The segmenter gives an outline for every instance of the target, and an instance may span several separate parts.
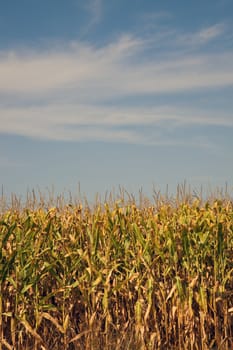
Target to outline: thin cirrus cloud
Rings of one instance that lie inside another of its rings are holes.
[[[232,115],[226,112],[220,115],[216,112],[212,111],[205,112],[190,104],[189,108],[174,106],[169,102],[165,105],[147,106],[143,97],[161,94],[166,95],[192,93],[201,89],[208,91],[218,88],[232,87],[233,83],[233,51],[223,51],[219,53],[198,51],[185,54],[172,46],[168,55],[167,51],[158,55],[154,49],[152,37],[144,39],[127,34],[122,36],[117,40],[103,46],[99,47],[83,42],[73,42],[55,49],[45,49],[39,52],[30,50],[15,50],[0,53],[0,132],[54,140],[96,140],[137,143],[160,143],[162,138],[158,136],[156,141],[152,139],[144,131],[140,132],[134,126],[157,126],[161,130],[165,127],[163,123],[169,120],[174,127],[182,125],[211,125],[233,127]],[[218,24],[191,34],[194,48],[199,42],[210,42],[224,34],[225,26]],[[130,101],[125,105],[118,101],[136,96],[140,106],[136,108]],[[174,41],[185,45],[184,35],[176,34]],[[167,36],[167,50],[172,37]],[[155,37],[155,47],[158,41]]]
[[[155,144],[159,145],[170,144],[177,144],[177,140],[165,139],[162,131],[164,127],[164,123],[169,122],[169,127],[190,126],[218,126],[233,127],[233,121],[230,115],[223,116],[216,113],[204,113],[200,110],[163,107],[156,107],[149,109],[145,107],[141,108],[130,107],[110,107],[79,105],[65,105],[53,105],[38,107],[5,108],[1,113],[1,132],[8,134],[14,133],[32,138],[54,140],[73,141],[77,140],[82,141],[99,140],[111,142],[121,142],[145,144]],[[156,139],[145,134],[144,130],[140,131],[140,127],[149,128],[156,128]],[[137,131],[133,130],[137,126]]]
[[[203,28],[198,31],[194,33],[189,33],[181,35],[180,34],[177,38],[176,44],[178,44],[188,46],[195,46],[193,47],[204,45],[222,36],[227,30],[227,26],[223,23],[217,23],[217,24],[204,28]]]
[[[102,16],[103,6],[102,0],[91,0],[86,4],[86,8],[90,15],[90,24],[95,25],[93,24],[97,24],[100,21]]]
[[[88,16],[87,22],[85,23],[85,27],[83,27],[79,35],[80,38],[84,37],[100,22],[102,18],[103,8],[103,0],[87,0],[89,1],[85,1],[84,5],[82,6],[85,11],[87,12]]]

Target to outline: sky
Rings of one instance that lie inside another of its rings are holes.
[[[202,188],[223,188],[227,183],[229,191],[233,191],[233,0],[172,0],[20,0],[0,0],[0,182],[4,196],[13,193],[22,196],[33,189],[46,192],[52,190],[59,194],[69,191],[75,196],[78,190],[90,200],[97,194],[103,195],[124,188],[131,194],[140,191],[149,196],[155,191],[176,190],[178,184],[187,183],[195,190]]]

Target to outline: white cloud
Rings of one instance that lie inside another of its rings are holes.
[[[96,48],[89,45],[85,45],[78,43],[72,43],[67,49],[62,47],[60,51],[52,51],[40,53],[24,53],[10,52],[3,55],[0,60],[0,91],[8,93],[24,93],[29,94],[42,92],[46,89],[46,93],[52,89],[56,91],[60,88],[65,90],[70,88],[80,90],[89,89],[90,85],[106,84],[106,82],[109,78],[113,78],[111,84],[120,84],[115,79],[121,69],[120,64],[125,69],[130,68],[130,63],[124,62],[128,57],[132,57],[140,47],[141,41],[124,35],[119,41],[101,48]]]
[[[91,20],[93,24],[99,22],[102,16],[102,4],[103,0],[89,0],[89,2],[87,2],[87,6],[86,4],[88,10],[91,15],[92,19]]]
[[[223,35],[226,30],[226,28],[225,24],[221,23],[217,23],[217,24],[207,27],[203,28],[202,29],[192,33],[180,34],[177,35],[177,41],[176,39],[177,44],[192,47],[197,47],[202,45],[206,45],[206,44]]]
[[[164,58],[158,58],[154,55],[146,59],[144,55],[147,51],[147,41],[123,35],[117,42],[99,48],[86,44],[74,43],[67,48],[56,51],[26,53],[7,53],[0,58],[0,92],[32,95],[56,95],[60,89],[64,95],[71,95],[81,99],[86,98],[91,100],[93,96],[99,99],[103,99],[107,97],[124,96],[137,94],[174,92],[205,88],[212,88],[233,85],[233,52],[202,54],[196,54],[181,56],[172,52]]]
[[[9,134],[14,133],[32,138],[42,139],[74,141],[102,140],[106,141],[148,144],[173,144],[170,140],[164,141],[161,136],[164,125],[169,125],[169,129],[181,126],[197,125],[202,126],[207,125],[218,126],[233,127],[233,120],[231,115],[227,115],[223,116],[216,113],[205,113],[197,109],[171,108],[165,106],[150,108],[143,107],[139,108],[131,107],[115,107],[79,105],[67,105],[50,105],[42,107],[0,108],[0,132]],[[149,136],[142,127],[147,127],[154,128],[156,137]]]
[[[156,142],[143,131],[138,130],[138,126],[149,126],[162,128],[161,124],[169,121],[171,126],[184,125],[219,125],[233,127],[233,116],[224,112],[220,115],[214,111],[204,111],[192,106],[185,108],[169,105],[169,99],[167,106],[147,106],[143,98],[148,95],[180,93],[219,88],[233,85],[233,51],[214,53],[195,53],[182,55],[172,47],[170,52],[159,55],[154,51],[152,38],[144,40],[128,34],[100,48],[87,43],[73,42],[64,47],[37,52],[26,50],[6,52],[0,53],[0,102],[3,98],[9,102],[0,107],[0,132],[23,135],[29,137],[63,140],[98,140],[149,143]],[[219,26],[200,31],[198,35],[205,40],[216,37],[221,33]],[[137,108],[129,103],[126,107],[115,101],[130,97],[137,97],[140,107]],[[158,135],[157,142],[163,142]]]
[[[207,28],[202,29],[199,33],[199,38],[205,42],[211,40],[212,40],[217,37],[223,34],[225,29],[225,26],[222,24],[218,24],[211,26]]]
[[[85,0],[83,7],[87,12],[89,17],[87,21],[81,31],[80,36],[81,37],[85,36],[87,34],[101,21],[103,13],[103,0]]]

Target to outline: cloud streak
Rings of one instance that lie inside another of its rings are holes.
[[[200,90],[207,91],[233,86],[233,51],[224,51],[220,53],[203,53],[197,52],[185,55],[174,48],[159,55],[156,52],[157,39],[154,44],[152,38],[146,39],[127,34],[122,36],[118,40],[99,47],[83,42],[73,42],[55,49],[45,50],[40,52],[27,50],[0,52],[0,132],[54,140],[98,140],[137,143],[152,143],[156,141],[134,127],[143,126],[164,127],[163,123],[167,121],[174,127],[182,125],[208,125],[233,127],[233,120],[232,115],[226,112],[220,116],[217,112],[198,110],[194,105],[188,108],[175,106],[171,104],[147,106],[144,100],[145,96],[155,96],[161,94],[185,94]],[[193,34],[193,42],[208,42],[224,34],[224,29],[222,25],[215,25]],[[130,103],[123,105],[120,99],[126,99],[134,96],[139,102],[138,109]],[[185,43],[184,37],[180,37],[178,41]],[[162,142],[158,135],[157,143]],[[95,2],[98,9],[100,2]]]
[[[14,133],[32,138],[52,140],[73,141],[82,141],[99,140],[113,142],[121,142],[145,144],[172,144],[171,139],[164,142],[163,133],[163,129],[169,125],[170,130],[179,127],[202,126],[214,126],[233,127],[233,120],[231,115],[222,116],[217,113],[204,113],[197,109],[162,107],[154,107],[149,109],[145,107],[138,108],[128,107],[116,107],[77,105],[54,105],[50,105],[42,107],[1,108],[0,113],[1,119],[0,132],[10,134]],[[153,136],[147,134],[144,128],[149,128],[154,131]]]
[[[96,90],[97,98],[104,98],[106,94],[112,97],[116,95],[126,95],[174,92],[192,90],[202,88],[212,88],[233,85],[233,52],[227,52],[212,54],[195,54],[183,56],[172,52],[164,58],[157,58],[152,53],[150,58],[144,58],[147,51],[147,42],[128,36],[124,36],[114,43],[98,48],[86,44],[74,43],[67,48],[57,51],[25,53],[10,52],[3,55],[0,60],[0,92],[32,95],[37,94],[57,93],[59,89],[78,96],[93,95],[88,92]]]
[[[207,27],[201,29],[193,33],[189,33],[177,36],[177,44],[188,46],[196,47],[208,44],[210,42],[222,36],[226,30],[226,26],[222,23],[217,23],[217,24]]]
[[[86,12],[87,12],[89,17],[87,22],[81,31],[81,35],[80,36],[82,37],[86,35],[100,22],[102,18],[103,6],[103,0],[89,0],[85,2],[84,8]]]

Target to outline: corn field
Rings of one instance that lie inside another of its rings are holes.
[[[149,204],[138,205],[134,202],[126,203],[119,201],[112,203],[97,203],[92,210],[84,203],[66,205],[62,207],[30,206],[20,209],[13,206],[2,211],[0,215],[0,261],[1,265],[0,274],[0,350],[128,350],[182,349],[181,350],[233,349],[233,203],[229,198],[202,202],[199,198],[188,201],[179,201],[175,203],[164,201],[156,205]]]

